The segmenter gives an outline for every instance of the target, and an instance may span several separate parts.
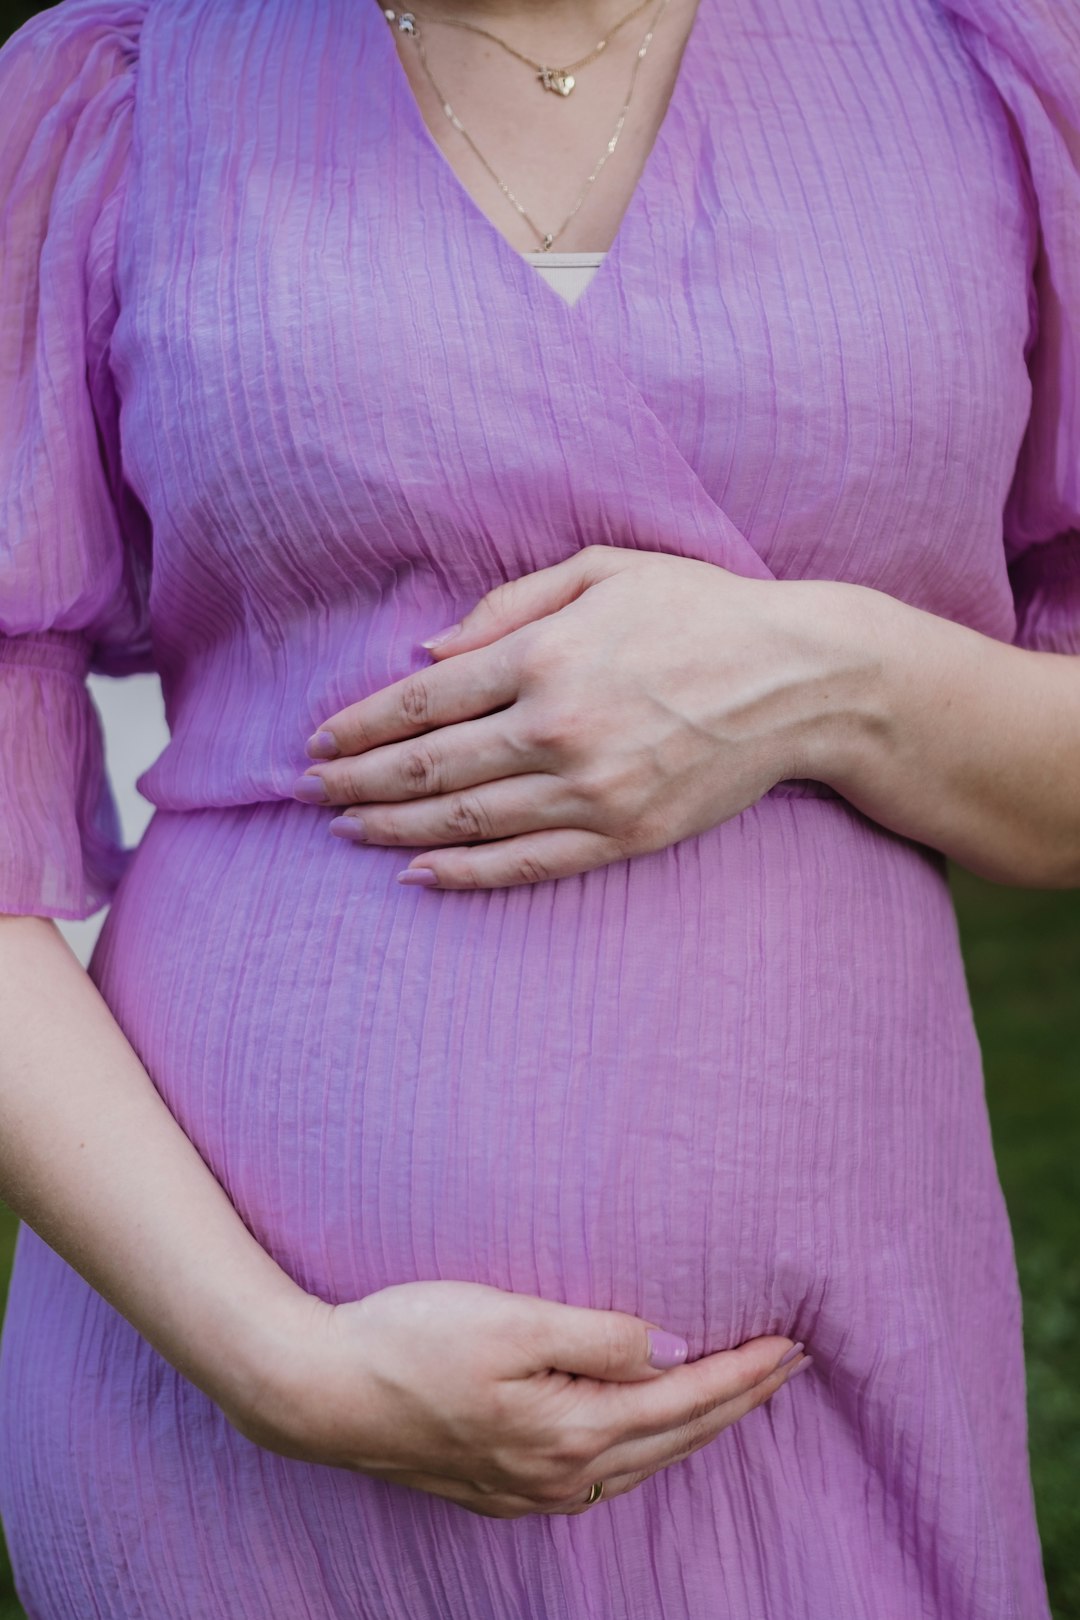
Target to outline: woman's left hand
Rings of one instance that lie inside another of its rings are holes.
[[[671,845],[737,815],[782,779],[816,775],[864,691],[877,659],[865,612],[874,590],[826,581],[760,581],[670,553],[591,545],[563,561],[489,591],[431,655],[437,662],[327,717],[307,746],[322,762],[311,766],[293,790],[306,801],[348,807],[333,831],[374,844],[431,847],[410,862],[409,875],[427,868],[440,888],[490,888],[558,878]]]

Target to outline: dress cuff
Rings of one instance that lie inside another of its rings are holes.
[[[77,920],[91,916],[110,901],[126,864],[118,814],[106,771],[101,721],[85,680],[90,660],[90,640],[78,632],[46,631],[29,635],[0,636],[0,912]]]

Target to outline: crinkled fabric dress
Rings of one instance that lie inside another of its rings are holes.
[[[875,824],[822,784],[785,781],[737,817],[666,849],[558,880],[480,892],[408,890],[393,881],[414,850],[344,845],[291,791],[310,731],[336,709],[428,665],[418,644],[500,583],[596,543],[668,551],[757,577],[852,580],[1025,648],[1080,652],[1080,20],[1060,0],[702,0],[663,125],[612,248],[579,303],[566,305],[472,202],[422,121],[385,18],[366,0],[68,0],[23,27],[0,52],[0,565],[4,910],[76,919],[112,901],[89,970],[173,1112],[261,1243],[304,1288],[335,1302],[410,1279],[462,1279],[647,1317],[688,1336],[692,1358],[767,1332],[801,1337],[815,1356],[809,1373],[702,1451],[583,1516],[489,1520],[419,1491],[271,1454],[248,1441],[32,1230],[21,1228],[0,1363],[0,1504],[20,1594],[32,1620],[1003,1620],[1049,1615],[1028,1468],[1019,1294],[944,857]],[[172,740],[139,781],[156,812],[135,853],[122,850],[86,673],[160,672]]]

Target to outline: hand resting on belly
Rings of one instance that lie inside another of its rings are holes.
[[[784,1337],[765,1336],[685,1365],[685,1343],[662,1331],[650,1365],[651,1326],[631,1314],[572,1306],[469,1282],[433,1281],[394,1285],[336,1307],[304,1295],[294,1334],[256,1409],[235,1424],[250,1439],[281,1454],[356,1471],[443,1497],[475,1513],[496,1518],[583,1513],[592,1482],[604,1480],[604,1499],[626,1493],[660,1470],[698,1450],[771,1396],[812,1360]]]
[[[309,767],[292,790],[301,801],[348,807],[331,825],[334,833],[374,843],[459,846],[414,859],[405,879],[431,869],[442,888],[492,887],[564,876],[669,845],[736,815],[785,778],[810,775],[808,737],[837,698],[838,676],[861,656],[839,636],[822,650],[835,593],[856,589],[817,582],[761,582],[684,556],[591,545],[564,562],[508,582],[483,598],[454,637],[438,646],[440,662],[351,705],[323,722],[307,750],[329,762]]]
[[[308,740],[307,755],[327,762],[309,767],[292,789],[301,801],[345,807],[330,830],[360,842],[434,847],[412,858],[400,882],[472,890],[555,879],[671,845],[736,817],[781,781],[798,778],[822,782],[881,827],[932,848],[991,881],[1046,887],[1080,886],[1080,750],[1060,746],[1080,725],[1080,661],[1074,651],[1043,651],[1010,644],[866,586],[815,579],[763,580],[668,552],[590,544],[566,559],[489,590],[452,629],[424,643],[439,661],[329,716]]]

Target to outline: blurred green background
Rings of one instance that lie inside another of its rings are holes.
[[[973,1002],[984,1053],[988,1097],[999,1169],[1013,1224],[1024,1303],[1032,1461],[1036,1501],[1055,1620],[1080,1620],[1080,1399],[1074,1378],[1074,1350],[1080,1330],[1080,983],[1080,892],[1032,892],[989,885],[953,868],[952,881],[960,919]],[[15,1220],[0,1205],[0,1271],[5,1289],[15,1230]],[[5,1561],[0,1571],[0,1620],[22,1620]],[[792,1620],[877,1620],[873,1617],[799,1617]]]
[[[1073,1351],[1080,1329],[1080,893],[1033,892],[992,886],[954,868],[952,874],[977,1024],[983,1047],[988,1098],[1000,1175],[1012,1218],[1024,1304],[1032,1464],[1037,1508],[1055,1620],[1080,1620],[1080,1399],[1073,1376]],[[15,1218],[0,1204],[0,1296],[5,1297],[16,1228]],[[14,1597],[10,1571],[0,1538],[0,1620],[24,1620],[24,1612]],[[15,4],[0,15],[0,40],[41,7]],[[837,1617],[827,1620],[876,1620],[872,1617]]]

